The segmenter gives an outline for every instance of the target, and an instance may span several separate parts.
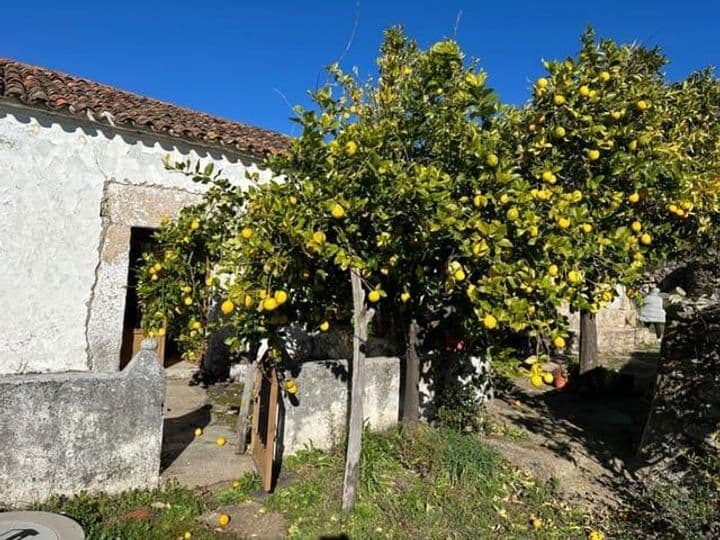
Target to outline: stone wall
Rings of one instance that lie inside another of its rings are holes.
[[[156,487],[159,476],[163,421],[162,408],[165,395],[165,374],[152,350],[142,350],[121,373],[77,373],[0,376],[0,505],[15,507],[43,500],[54,494],[72,495],[80,491],[115,493],[130,489]]]
[[[347,422],[350,380],[347,360],[303,361],[292,374],[299,387],[298,394],[289,399],[283,392],[282,405],[284,421],[281,426],[282,454],[287,455],[293,454],[311,444],[318,449],[327,449],[342,442]],[[366,359],[365,380],[364,418],[373,429],[380,430],[388,428],[397,423],[399,418],[400,363],[397,357],[370,357]]]
[[[0,100],[0,247],[0,297],[5,316],[0,347],[0,374],[101,370],[118,370],[129,256],[130,227],[157,227],[163,215],[174,217],[182,206],[198,199],[205,188],[182,175],[165,169],[162,159],[168,154],[172,160],[208,160],[240,183],[246,183],[245,172],[259,172],[264,179],[271,177],[268,171],[261,171],[248,157],[163,136],[150,135],[35,110]]]
[[[693,479],[684,478],[693,472],[690,457],[695,456],[720,455],[720,305],[705,301],[673,305],[668,313],[668,324],[662,346],[662,358],[655,386],[653,399],[640,447],[640,455],[645,465],[644,473],[670,481],[684,479],[686,484],[691,485]]]
[[[637,349],[649,346],[657,346],[659,342],[654,333],[649,329],[638,323],[638,311],[633,301],[626,296],[621,286],[614,301],[598,312],[596,317],[598,338],[598,350],[601,355],[613,355],[628,356]],[[579,313],[564,313],[568,316],[570,329],[575,336],[579,336],[580,317]],[[574,339],[572,343],[573,350],[577,352],[578,339]]]

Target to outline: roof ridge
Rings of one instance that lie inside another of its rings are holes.
[[[275,131],[216,116],[166,101],[59,71],[7,58],[0,57],[0,97],[15,99],[27,105],[54,111],[66,109],[71,115],[84,118],[102,115],[109,124],[136,128],[184,139],[197,140],[254,154],[264,155],[281,152],[287,148],[290,138]]]

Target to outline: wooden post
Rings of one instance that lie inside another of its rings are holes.
[[[255,379],[259,364],[259,359],[254,362],[248,361],[247,367],[244,375],[243,384],[243,388],[236,426],[236,431],[238,435],[238,445],[236,451],[237,454],[244,454],[246,451],[246,447],[248,424],[248,418],[250,409],[252,405],[252,399]]]
[[[582,310],[580,316],[580,339],[579,354],[580,376],[592,371],[598,367],[598,353],[597,330],[596,319],[595,315],[586,310]]]
[[[416,423],[419,418],[419,406],[420,359],[418,352],[420,341],[418,336],[419,332],[419,326],[414,318],[407,328],[405,363],[405,377],[403,397],[403,422],[409,424]]]
[[[348,439],[345,471],[343,484],[342,507],[343,512],[349,512],[354,508],[358,485],[363,421],[364,369],[365,349],[367,337],[367,327],[374,314],[374,309],[366,309],[365,302],[365,295],[358,270],[352,268],[350,272],[353,299],[354,317],[353,346],[351,396],[350,413],[348,423]]]

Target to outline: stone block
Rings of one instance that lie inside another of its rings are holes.
[[[0,376],[0,505],[19,507],[46,499],[53,494],[70,495],[82,491],[115,493],[130,489],[155,487],[158,483],[163,425],[162,408],[165,395],[165,374],[152,350],[143,349],[122,372],[106,373],[82,372]]]
[[[347,360],[310,361],[301,363],[293,375],[299,387],[299,393],[289,399],[283,394],[281,406],[283,410],[281,415],[282,423],[280,432],[283,455],[291,455],[311,444],[318,449],[328,449],[341,442],[345,432],[349,401],[350,376]],[[365,384],[364,417],[373,430],[386,429],[397,423],[399,418],[400,363],[397,357],[370,357],[365,360]]]

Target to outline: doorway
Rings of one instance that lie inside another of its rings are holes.
[[[141,343],[144,337],[141,327],[142,317],[142,312],[137,293],[137,287],[140,269],[143,261],[142,257],[144,253],[150,252],[157,253],[160,249],[158,243],[153,236],[156,229],[142,227],[131,227],[130,246],[123,328],[122,343],[120,357],[120,369],[123,369],[140,350]],[[164,366],[168,365],[170,359],[179,359],[179,353],[175,341],[164,336],[156,338],[158,342],[157,356]]]

